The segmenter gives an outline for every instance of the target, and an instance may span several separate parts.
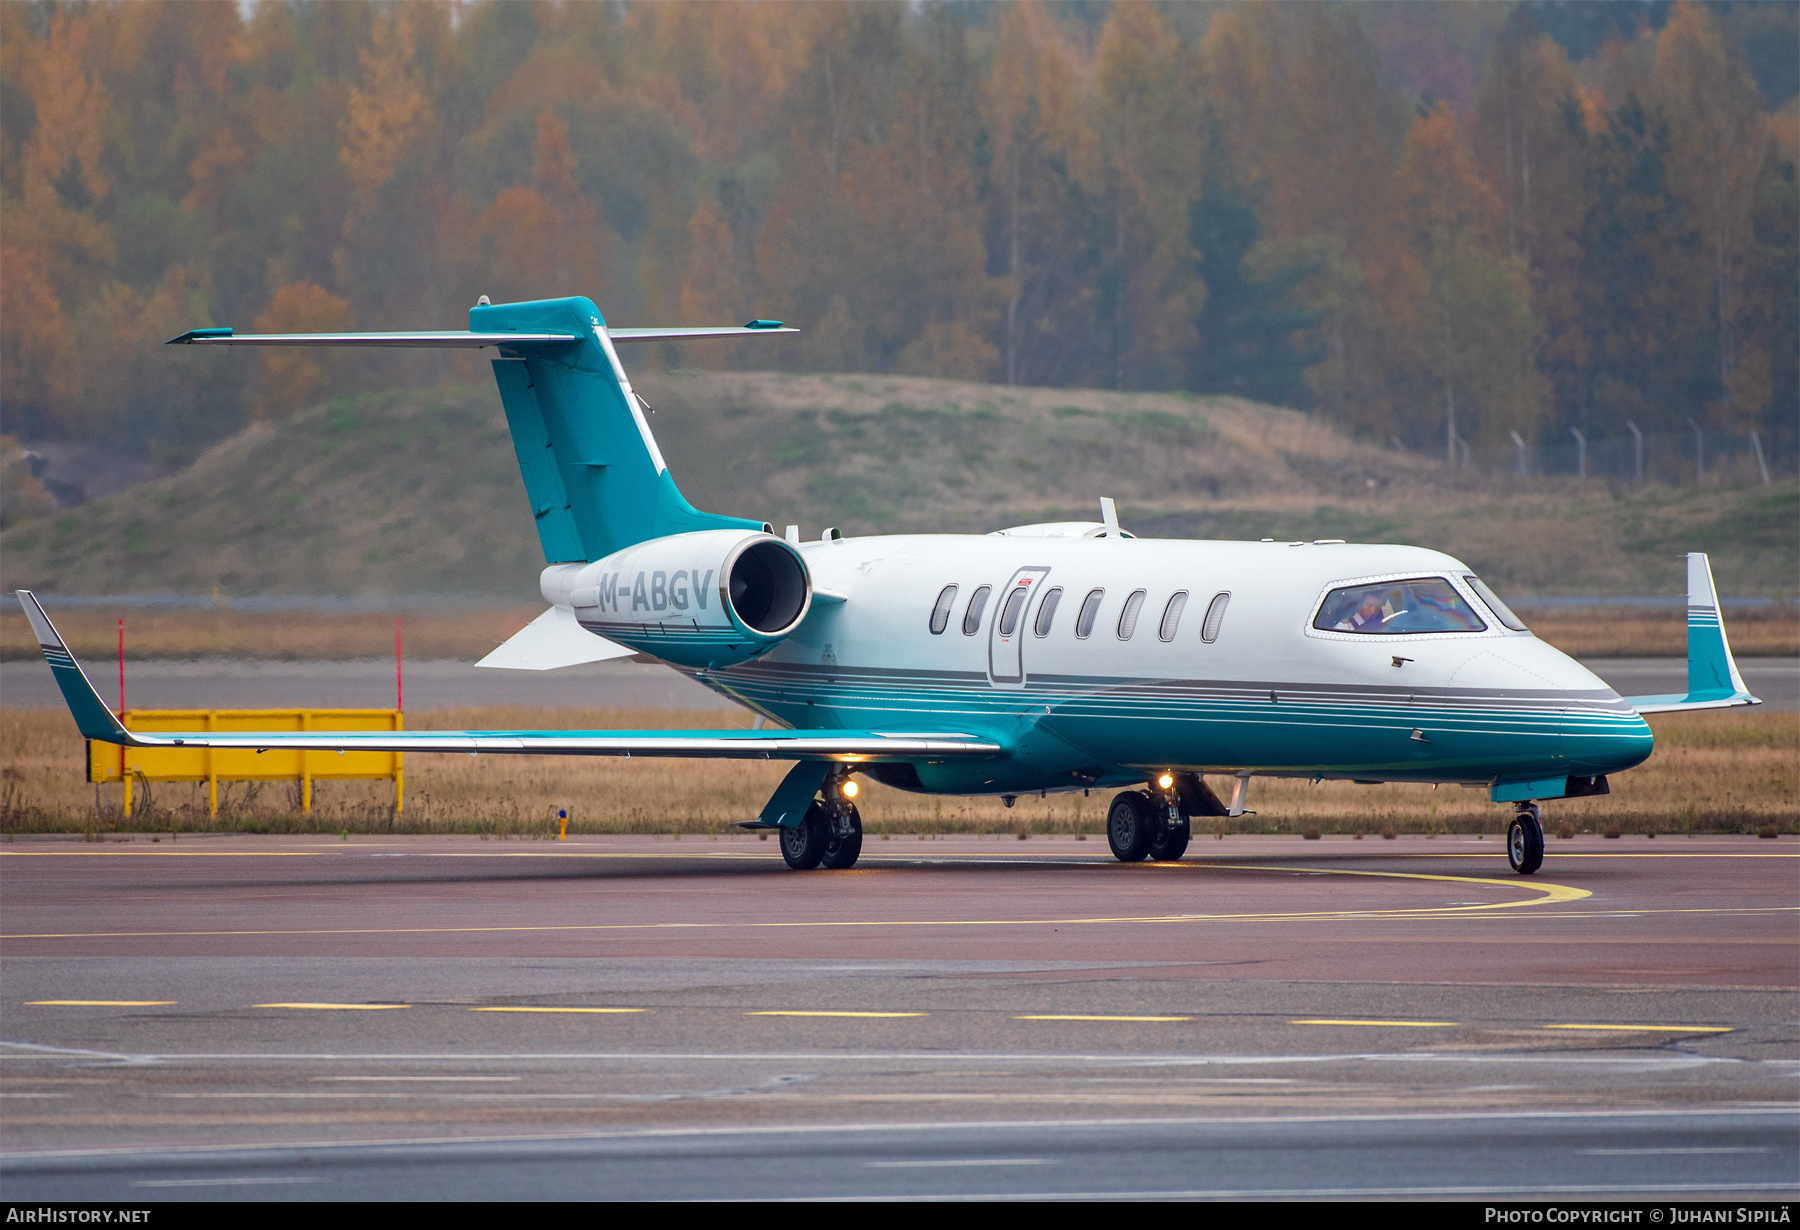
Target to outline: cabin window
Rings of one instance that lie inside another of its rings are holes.
[[[942,634],[947,626],[954,601],[959,587],[953,584],[945,587],[941,592],[932,611],[929,624],[930,632],[934,635]]]
[[[1125,602],[1117,628],[1117,637],[1122,641],[1129,640],[1133,636],[1138,616],[1146,596],[1146,591],[1141,589],[1132,592]]]
[[[993,588],[985,585],[980,587],[972,594],[962,622],[962,630],[965,635],[973,635],[979,630],[987,601]]]
[[[1188,597],[1187,591],[1180,591],[1172,596],[1166,606],[1159,628],[1159,639],[1165,642],[1173,641],[1176,635],[1180,619]]]
[[[1063,591],[1059,586],[1048,591],[1040,602],[1034,625],[1034,634],[1040,638],[1048,636],[1051,630],[1056,610]]]
[[[1314,621],[1315,629],[1369,635],[1392,635],[1453,632],[1462,633],[1485,631],[1486,625],[1446,579],[1429,577],[1331,590]]]
[[[1519,617],[1503,602],[1477,576],[1465,575],[1464,579],[1504,626],[1515,631],[1525,631],[1529,630]]]
[[[1201,638],[1204,643],[1210,644],[1216,641],[1219,635],[1223,619],[1231,596],[1229,592],[1222,592],[1214,596],[1209,605],[1202,624]]]
[[[1104,593],[1104,589],[1094,589],[1085,598],[1078,614],[1075,630],[1075,634],[1078,639],[1087,639],[1092,632]]]
[[[1010,637],[1017,628],[1022,611],[1030,593],[1029,586],[1022,585],[1015,588],[1008,596],[1001,613],[998,630],[1001,636]]]

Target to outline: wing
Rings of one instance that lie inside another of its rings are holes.
[[[159,747],[402,752],[440,752],[818,760],[857,762],[991,757],[1001,752],[999,743],[963,732],[846,730],[651,730],[640,731],[512,730],[412,731],[212,731],[143,733],[127,730],[100,698],[34,595],[22,589],[17,595],[82,735],[88,738],[131,747]]]

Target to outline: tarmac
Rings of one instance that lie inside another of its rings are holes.
[[[972,838],[872,841],[853,871],[789,872],[774,845],[748,834],[710,840],[628,837],[530,843],[469,838],[16,840],[0,847],[0,1171],[10,1200],[563,1198],[1193,1198],[1790,1199],[1800,1192],[1800,893],[1800,844],[1743,837],[1554,839],[1540,874],[1516,877],[1493,838],[1200,840],[1181,863],[1118,865],[1100,841]]]

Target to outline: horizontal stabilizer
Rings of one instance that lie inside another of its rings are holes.
[[[452,331],[261,334],[237,334],[230,328],[192,330],[169,341],[171,345],[339,346],[419,348],[457,348],[565,346],[582,340],[581,335],[561,332],[507,332],[485,333]]]
[[[571,607],[559,606],[552,607],[477,663],[479,667],[521,670],[548,670],[630,656],[636,651],[587,631],[580,626]]]
[[[687,340],[799,333],[799,329],[782,325],[778,321],[741,327],[655,328],[608,328],[608,335],[614,343]]]
[[[497,347],[532,349],[568,345],[582,341],[585,335],[563,332],[508,332],[436,331],[266,334],[239,334],[229,327],[190,330],[166,344],[219,345],[434,348],[474,348]],[[608,328],[607,334],[614,343],[691,340],[737,337],[751,337],[798,333],[796,328],[770,323],[742,327]]]

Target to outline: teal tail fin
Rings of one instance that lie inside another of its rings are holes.
[[[704,513],[692,507],[676,488],[615,349],[615,343],[777,336],[799,332],[779,321],[756,319],[737,327],[609,328],[590,299],[581,297],[492,305],[484,298],[470,313],[471,331],[360,332],[323,334],[240,334],[230,327],[193,328],[168,344],[212,346],[294,346],[498,349],[494,369],[547,563],[590,562],[647,539],[691,531],[740,528],[764,529],[762,522]]]
[[[692,531],[725,528],[762,529],[762,522],[704,513],[691,506],[675,485],[596,306],[586,297],[475,306],[470,313],[471,334],[573,334],[569,343],[554,346],[532,343],[513,349],[501,344],[493,366],[547,563],[592,561],[649,538]]]
[[[33,593],[27,590],[19,590],[17,596],[82,735],[89,739],[130,745],[134,742],[119,720],[104,703],[69,651]]]

